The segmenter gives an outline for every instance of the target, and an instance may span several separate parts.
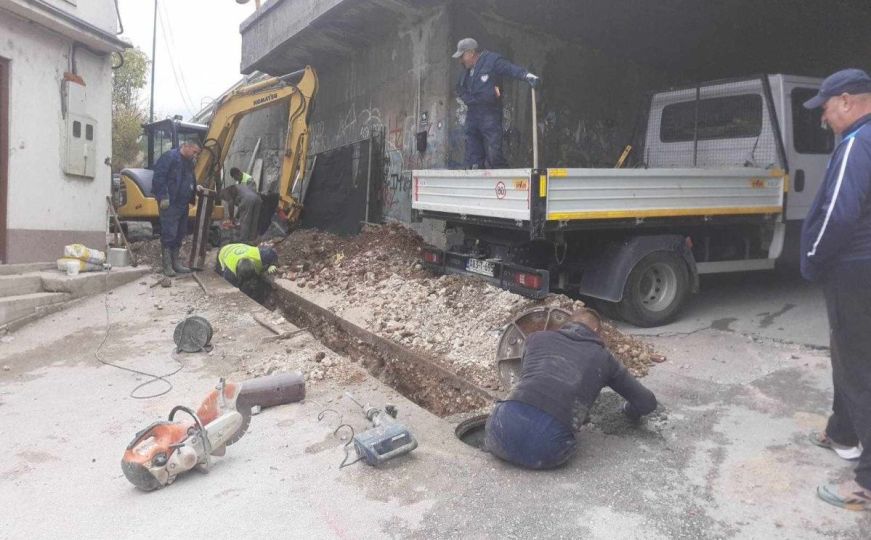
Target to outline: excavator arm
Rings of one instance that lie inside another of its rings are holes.
[[[287,103],[289,107],[287,132],[279,184],[279,208],[285,212],[291,221],[298,219],[302,206],[292,195],[295,183],[300,181],[305,176],[310,134],[308,126],[314,99],[318,89],[318,79],[313,67],[306,68],[283,76],[270,78],[238,89],[224,98],[216,107],[203,145],[203,152],[197,161],[195,172],[198,184],[215,190],[222,165],[225,160],[237,128],[242,118],[249,113],[281,103]]]

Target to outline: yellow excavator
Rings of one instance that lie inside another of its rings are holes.
[[[318,79],[314,68],[308,67],[286,75],[271,78],[238,88],[223,98],[216,106],[209,125],[205,126],[172,120],[166,120],[144,126],[148,140],[148,169],[123,169],[115,198],[119,218],[123,221],[148,221],[155,225],[159,223],[158,204],[151,190],[153,173],[150,169],[161,153],[186,141],[198,142],[203,149],[195,165],[195,175],[198,185],[211,194],[208,212],[197,214],[197,207],[191,207],[189,216],[192,220],[196,217],[198,230],[204,222],[206,232],[211,221],[224,218],[223,206],[215,203],[214,195],[222,186],[222,168],[240,120],[247,114],[276,104],[287,103],[289,107],[287,134],[278,190],[278,211],[291,222],[298,220],[303,206],[295,195],[306,172],[310,134],[308,126],[318,88]]]

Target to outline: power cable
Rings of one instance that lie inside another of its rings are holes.
[[[165,22],[165,29],[168,34],[170,46],[172,50],[177,49],[170,17],[166,5],[159,5],[159,9],[163,10],[163,15]],[[177,66],[182,88],[182,91],[186,94],[189,105],[193,105],[194,101],[191,96],[190,90],[185,78],[184,70],[182,68],[180,64]],[[171,56],[171,61],[173,60]]]
[[[167,22],[165,16],[159,8],[158,11],[158,17],[160,21],[161,34],[167,49],[167,54],[169,58],[171,70],[176,84],[177,89],[185,107],[192,116],[194,113],[193,106],[189,96],[186,95],[182,87],[175,60],[173,56],[173,50],[168,39],[166,31]]]
[[[104,304],[106,316],[106,324],[103,338],[96,350],[94,352],[95,359],[102,364],[108,366],[124,371],[151,378],[140,384],[130,391],[129,396],[134,399],[150,399],[165,395],[173,389],[173,384],[167,378],[176,374],[182,370],[184,366],[177,356],[174,350],[171,354],[172,359],[178,364],[178,368],[171,372],[163,375],[157,375],[126,367],[107,361],[101,355],[101,351],[108,339],[110,333],[109,286],[108,273],[107,271],[105,282],[106,292],[104,295]],[[135,394],[137,391],[158,381],[162,382],[166,385],[166,389],[161,392],[153,394],[140,396]]]

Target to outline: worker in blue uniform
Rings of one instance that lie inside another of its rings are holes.
[[[194,202],[196,181],[194,171],[195,160],[202,148],[195,143],[184,143],[178,148],[169,150],[160,157],[154,167],[153,184],[153,192],[159,204],[159,216],[161,232],[162,258],[163,274],[168,277],[173,277],[178,273],[190,273],[190,269],[182,265],[179,259],[179,250],[187,230],[188,206]]]
[[[804,278],[822,284],[829,319],[834,393],[833,408],[824,432],[812,434],[814,444],[833,450],[844,459],[858,458],[853,479],[839,484],[819,486],[816,493],[824,501],[844,509],[871,511],[871,354],[871,242],[871,76],[859,69],[847,69],[835,73],[823,81],[817,95],[803,105],[809,109],[822,109],[822,122],[842,138],[831,158],[820,189],[803,222],[801,242],[801,270]]]
[[[525,69],[513,64],[499,54],[490,51],[480,50],[477,41],[471,38],[465,38],[459,42],[453,58],[458,59],[464,68],[457,85],[457,93],[468,108],[466,116],[465,130],[466,148],[465,162],[467,169],[496,168],[507,168],[508,164],[502,152],[503,126],[503,113],[502,94],[504,77],[527,81],[534,88],[539,85],[540,78]]]

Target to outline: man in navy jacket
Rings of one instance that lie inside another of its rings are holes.
[[[801,270],[805,279],[822,283],[830,327],[834,393],[833,410],[825,431],[814,438],[814,443],[834,450],[843,457],[849,457],[849,450],[856,450],[859,458],[854,481],[834,486],[820,486],[817,490],[818,496],[831,504],[853,510],[871,510],[871,77],[859,69],[847,69],[833,74],[822,83],[819,94],[803,105],[810,110],[822,107],[822,121],[843,138],[835,149],[825,175],[824,181],[805,219],[802,231]]]
[[[468,107],[465,126],[466,148],[466,167],[470,169],[479,168],[505,168],[509,166],[502,153],[503,123],[502,98],[503,81],[505,77],[526,81],[532,86],[536,88],[540,80],[537,76],[520,67],[513,64],[497,53],[486,51],[480,51],[477,41],[471,38],[465,38],[459,42],[454,58],[459,60],[464,69],[458,82],[457,94]]]
[[[624,398],[623,414],[635,422],[656,409],[657,401],[653,393],[636,380],[627,370],[605,347],[600,335],[600,318],[592,310],[579,310],[560,330],[535,332],[527,339],[523,354],[520,379],[506,401],[497,403],[485,426],[485,445],[487,450],[503,460],[529,469],[547,469],[560,466],[573,456],[577,446],[575,434],[604,386],[609,386]]]
[[[193,202],[196,183],[194,172],[194,160],[201,150],[196,143],[183,143],[179,148],[170,150],[161,155],[154,167],[153,192],[159,203],[159,213],[161,236],[163,273],[168,277],[172,277],[179,273],[189,273],[190,269],[182,265],[179,260],[179,249],[187,231],[188,213],[188,206]]]

